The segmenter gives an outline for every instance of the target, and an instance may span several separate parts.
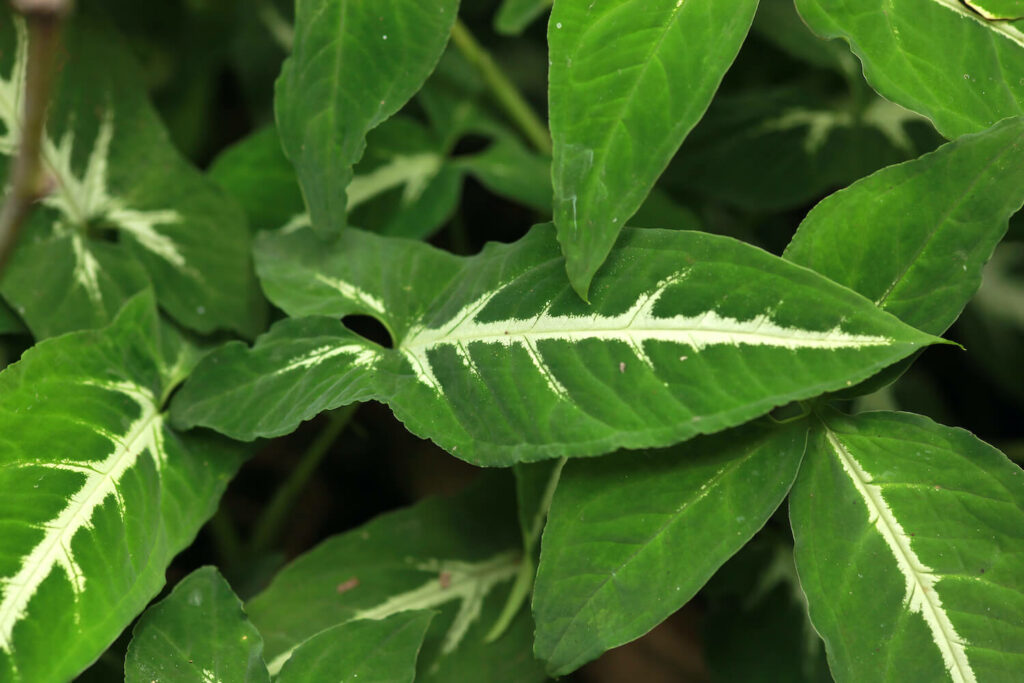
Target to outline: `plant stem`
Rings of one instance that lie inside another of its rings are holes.
[[[463,56],[478,70],[494,96],[510,118],[520,129],[524,135],[538,151],[547,156],[552,155],[552,145],[547,127],[512,82],[504,73],[488,52],[480,45],[461,20],[456,20],[451,33],[452,41]]]
[[[17,241],[17,237],[35,202],[47,193],[51,182],[44,176],[41,155],[47,108],[54,77],[63,20],[70,8],[70,0],[12,0],[13,7],[25,17],[28,33],[28,51],[23,115],[18,150],[12,164],[7,195],[0,211],[0,270],[4,266]]]
[[[220,558],[222,567],[229,568],[237,567],[243,559],[243,548],[237,530],[222,506],[207,523],[207,528],[215,543],[216,551]]]
[[[298,465],[278,489],[270,503],[258,521],[249,543],[249,553],[254,556],[266,551],[277,538],[288,514],[331,446],[347,425],[359,404],[351,404],[328,414],[328,423],[316,437],[302,457]]]

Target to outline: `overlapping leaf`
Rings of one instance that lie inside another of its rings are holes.
[[[152,284],[161,307],[179,322],[203,333],[225,328],[252,335],[261,327],[264,305],[253,277],[245,219],[240,209],[177,154],[151,107],[128,50],[106,25],[82,11],[64,33],[67,53],[51,104],[43,144],[43,163],[55,186],[27,228],[0,284],[0,290],[38,338],[108,323],[131,295]],[[0,12],[0,155],[9,156],[17,146],[25,75],[27,38],[23,23],[5,5]]]
[[[756,0],[614,0],[596,3],[589,0],[556,0],[548,27],[550,52],[549,111],[553,144],[554,219],[565,255],[567,272],[575,290],[586,300],[592,278],[606,258],[619,233],[642,202],[688,132],[700,119],[747,33],[757,4]]]
[[[909,324],[932,334],[942,333],[955,320],[980,284],[982,268],[1007,230],[1008,220],[1024,203],[1024,117],[1008,119],[979,134],[962,137],[919,159],[882,170],[825,199],[808,214],[785,253],[786,258],[811,268],[860,293]]]
[[[1024,21],[991,21],[969,7],[971,3],[954,0],[851,0],[842,3],[829,0],[796,0],[797,9],[814,31],[825,38],[845,38],[862,62],[866,79],[884,97],[930,118],[941,133],[950,139],[985,129],[1004,118],[1024,114]]]
[[[277,83],[274,107],[284,150],[296,169],[313,225],[326,234],[335,234],[346,222],[346,189],[353,177],[352,167],[363,155],[366,134],[395,113],[417,92],[441,56],[457,13],[458,0],[379,0],[373,3],[356,0],[303,0],[296,5],[295,47]]]
[[[923,149],[910,133],[911,125],[930,131],[930,124],[918,115],[877,97],[869,98],[859,111],[848,98],[838,101],[801,87],[752,88],[717,98],[671,164],[665,178],[670,187],[716,198],[747,209],[775,211],[801,206],[889,164],[912,158],[932,148]],[[932,133],[937,143],[942,138]]]
[[[838,681],[866,682],[916,680],[970,682],[1016,681],[1024,663],[1024,506],[1024,472],[995,449],[962,430],[943,427],[921,416],[895,413],[867,413],[850,418],[828,413],[815,433],[790,500],[797,567],[815,627],[825,641],[832,673]]]
[[[260,635],[244,614],[241,603],[228,584],[214,567],[203,567],[183,579],[167,597],[146,611],[134,628],[125,663],[125,683],[210,683],[269,683],[270,678],[262,656],[263,643]]]
[[[328,247],[309,231],[263,235],[258,248],[259,270],[269,297],[295,319],[280,322],[251,349],[234,342],[206,358],[174,401],[174,416],[182,426],[205,425],[242,439],[286,433],[319,412],[351,401],[385,400],[413,433],[432,439],[453,454],[476,464],[497,465],[571,455],[594,455],[625,447],[661,446],[745,422],[779,405],[849,385],[935,341],[880,311],[863,298],[811,272],[735,240],[700,233],[652,230],[627,230],[593,289],[591,306],[583,303],[567,286],[552,228],[540,225],[514,245],[492,245],[475,257],[459,258],[420,243],[385,239],[355,231]],[[377,317],[390,331],[395,348],[382,348],[348,331],[337,318],[355,312]]]
[[[531,654],[533,627],[529,613],[523,610],[502,638],[488,645],[482,640],[501,611],[508,588],[518,569],[520,543],[509,476],[497,473],[451,499],[433,499],[378,518],[363,527],[328,540],[281,571],[267,589],[248,603],[247,610],[266,640],[270,672],[284,672],[290,657],[314,641],[308,640],[339,624],[354,624],[365,619],[377,620],[412,610],[431,610],[439,612],[431,622],[418,664],[417,680],[439,682],[486,681],[516,683],[544,680],[543,671]]]
[[[0,374],[0,537],[0,680],[39,683],[68,680],[98,657],[163,585],[165,568],[176,553],[191,542],[241,461],[237,449],[207,435],[177,435],[165,422],[161,404],[194,363],[194,352],[159,322],[151,294],[134,297],[109,328],[99,331],[83,331],[40,343]]]
[[[350,621],[322,631],[299,646],[283,665],[276,683],[336,683],[340,680],[369,681],[376,683],[412,683],[415,677],[417,657],[433,615],[430,611],[404,611],[379,620],[364,620]]]
[[[605,651],[641,636],[691,599],[713,573],[760,529],[785,497],[796,476],[806,443],[807,427],[801,423],[776,431],[754,426],[692,441],[674,451],[645,454],[625,454],[568,463],[557,490],[545,531],[533,605],[537,628],[535,649],[553,675],[566,674]]]

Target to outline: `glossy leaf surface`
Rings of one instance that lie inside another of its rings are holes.
[[[167,426],[161,404],[194,363],[194,353],[177,335],[159,323],[151,295],[134,297],[109,328],[71,334],[40,343],[0,374],[0,489],[6,493],[0,498],[0,680],[41,683],[70,679],[98,657],[164,584],[164,572],[172,557],[189,543],[215,509],[218,498],[241,461],[235,448],[207,435],[178,435]]]
[[[711,575],[761,528],[785,497],[797,474],[806,442],[807,424],[799,423],[782,430],[753,426],[695,440],[674,449],[642,455],[631,453],[569,463],[562,474],[545,530],[533,604],[537,630],[535,651],[545,661],[552,676],[566,674],[611,648],[640,637],[691,599]]]
[[[955,320],[980,284],[982,269],[1006,231],[1009,219],[1024,203],[1024,116],[1003,121],[985,132],[960,138],[921,158],[882,170],[823,200],[806,216],[784,256],[860,293],[905,322],[933,335],[942,333]]]
[[[797,568],[815,628],[825,640],[831,670],[837,681],[941,680],[991,682],[1016,680],[1024,664],[1024,531],[1024,472],[995,449],[962,430],[944,427],[920,416],[901,413],[866,413],[851,418],[829,413],[814,434],[790,500]]]
[[[362,158],[367,133],[398,111],[419,89],[440,58],[457,13],[458,0],[304,0],[296,4],[295,45],[277,83],[275,106],[277,123],[286,155],[294,163],[314,227],[325,234],[335,234],[345,225],[347,204],[346,190],[353,175],[352,167]]]
[[[241,602],[218,571],[212,567],[204,567],[195,571],[181,581],[167,597],[147,610],[134,628],[125,663],[125,683],[207,683],[212,680],[221,683],[269,683],[270,677],[262,658],[263,640],[244,613]]]
[[[411,683],[415,679],[417,658],[433,614],[428,611],[404,611],[379,620],[364,620],[350,621],[327,629],[309,639],[297,648],[282,668],[276,683],[336,683],[340,681],[352,681],[376,683]]]
[[[242,211],[221,191],[179,156],[151,105],[130,52],[110,26],[83,9],[64,31],[65,57],[49,108],[47,127],[42,146],[43,165],[56,184],[27,225],[0,283],[0,290],[38,338],[108,324],[128,298],[152,284],[161,307],[179,323],[205,334],[223,328],[253,336],[263,324],[264,304],[252,273],[249,239]],[[27,31],[6,5],[0,11],[0,156],[11,156],[19,134],[27,54]]]
[[[430,625],[419,661],[417,680],[457,682],[471,680],[502,682],[543,681],[543,671],[531,654],[533,626],[529,613],[524,609],[501,639],[488,645],[482,640],[500,613],[509,586],[519,567],[520,538],[515,516],[511,477],[497,472],[458,496],[426,500],[410,508],[386,514],[355,530],[331,538],[293,562],[277,575],[269,587],[246,605],[250,616],[266,639],[267,658],[272,673],[280,671],[299,646],[326,629],[367,619],[382,619],[411,610],[438,611]]]
[[[985,129],[1004,118],[1024,114],[1024,22],[990,21],[959,0],[795,0],[800,14],[815,32],[826,38],[845,38],[861,61],[867,81],[884,97],[930,118],[941,133],[950,139]]]
[[[606,258],[622,228],[639,207],[685,137],[701,117],[747,33],[757,4],[756,0],[556,0],[548,26],[550,56],[549,113],[553,144],[554,218],[571,283],[580,296],[587,300],[591,280]]]
[[[592,291],[592,305],[584,304],[566,284],[551,226],[539,226],[514,245],[492,245],[475,257],[459,258],[420,243],[389,240],[353,231],[329,249],[309,231],[262,237],[257,254],[265,290],[278,306],[296,318],[278,323],[252,350],[236,342],[207,357],[174,401],[175,419],[184,426],[203,425],[242,439],[286,433],[324,409],[371,399],[386,401],[410,430],[474,464],[503,465],[552,457],[602,454],[623,447],[661,446],[742,423],[779,405],[850,385],[934,341],[881,312],[863,298],[811,272],[735,240],[701,233],[653,230],[627,230]],[[382,348],[348,331],[336,318],[357,312],[377,317],[391,333],[394,349]]]

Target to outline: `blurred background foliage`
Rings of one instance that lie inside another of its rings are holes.
[[[730,235],[779,254],[810,207],[826,195],[879,168],[924,154],[942,142],[929,122],[874,95],[845,45],[822,42],[809,33],[787,0],[763,0],[752,31],[703,121],[692,133],[632,223],[636,226],[703,230]],[[277,229],[303,211],[302,199],[273,129],[273,84],[291,41],[292,2],[285,0],[87,0],[103,6],[128,41],[144,71],[151,96],[179,150],[218,181],[247,210],[252,230]],[[479,472],[409,434],[382,405],[366,404],[355,413],[324,414],[287,438],[255,444],[256,454],[231,485],[216,518],[168,571],[171,584],[202,564],[217,563],[243,598],[255,593],[282,564],[328,537],[431,494],[459,492]],[[372,231],[425,239],[458,253],[474,253],[488,240],[513,241],[550,215],[548,162],[498,106],[472,51],[452,45],[423,91],[397,116],[372,133],[356,174],[364,189],[351,222]],[[613,651],[567,678],[574,681],[829,680],[823,652],[808,623],[795,580],[788,523],[784,509],[690,604],[643,639]],[[1018,215],[988,268],[980,292],[947,336],[967,348],[930,347],[898,383],[862,399],[857,407],[908,410],[966,428],[1024,463],[1024,386],[1019,379],[1024,351],[1024,218]],[[463,3],[460,16],[478,43],[543,117],[546,95],[545,0],[476,0]],[[31,343],[15,317],[0,309],[0,365],[16,359]],[[119,680],[126,640],[122,638],[81,680]],[[363,319],[350,324],[369,336],[385,334]],[[278,518],[268,525],[266,509],[276,507]]]

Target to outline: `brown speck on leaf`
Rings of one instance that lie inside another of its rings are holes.
[[[980,571],[981,574],[984,574],[986,570],[983,568],[981,568]]]
[[[359,585],[359,581],[357,577],[352,577],[347,580],[337,585],[336,590],[339,594],[346,592],[353,589]]]
[[[619,365],[619,371],[620,373],[624,373],[626,369],[626,363],[624,362],[620,362]]]
[[[451,584],[451,573],[447,571],[440,572],[438,580],[441,588],[446,590]]]

